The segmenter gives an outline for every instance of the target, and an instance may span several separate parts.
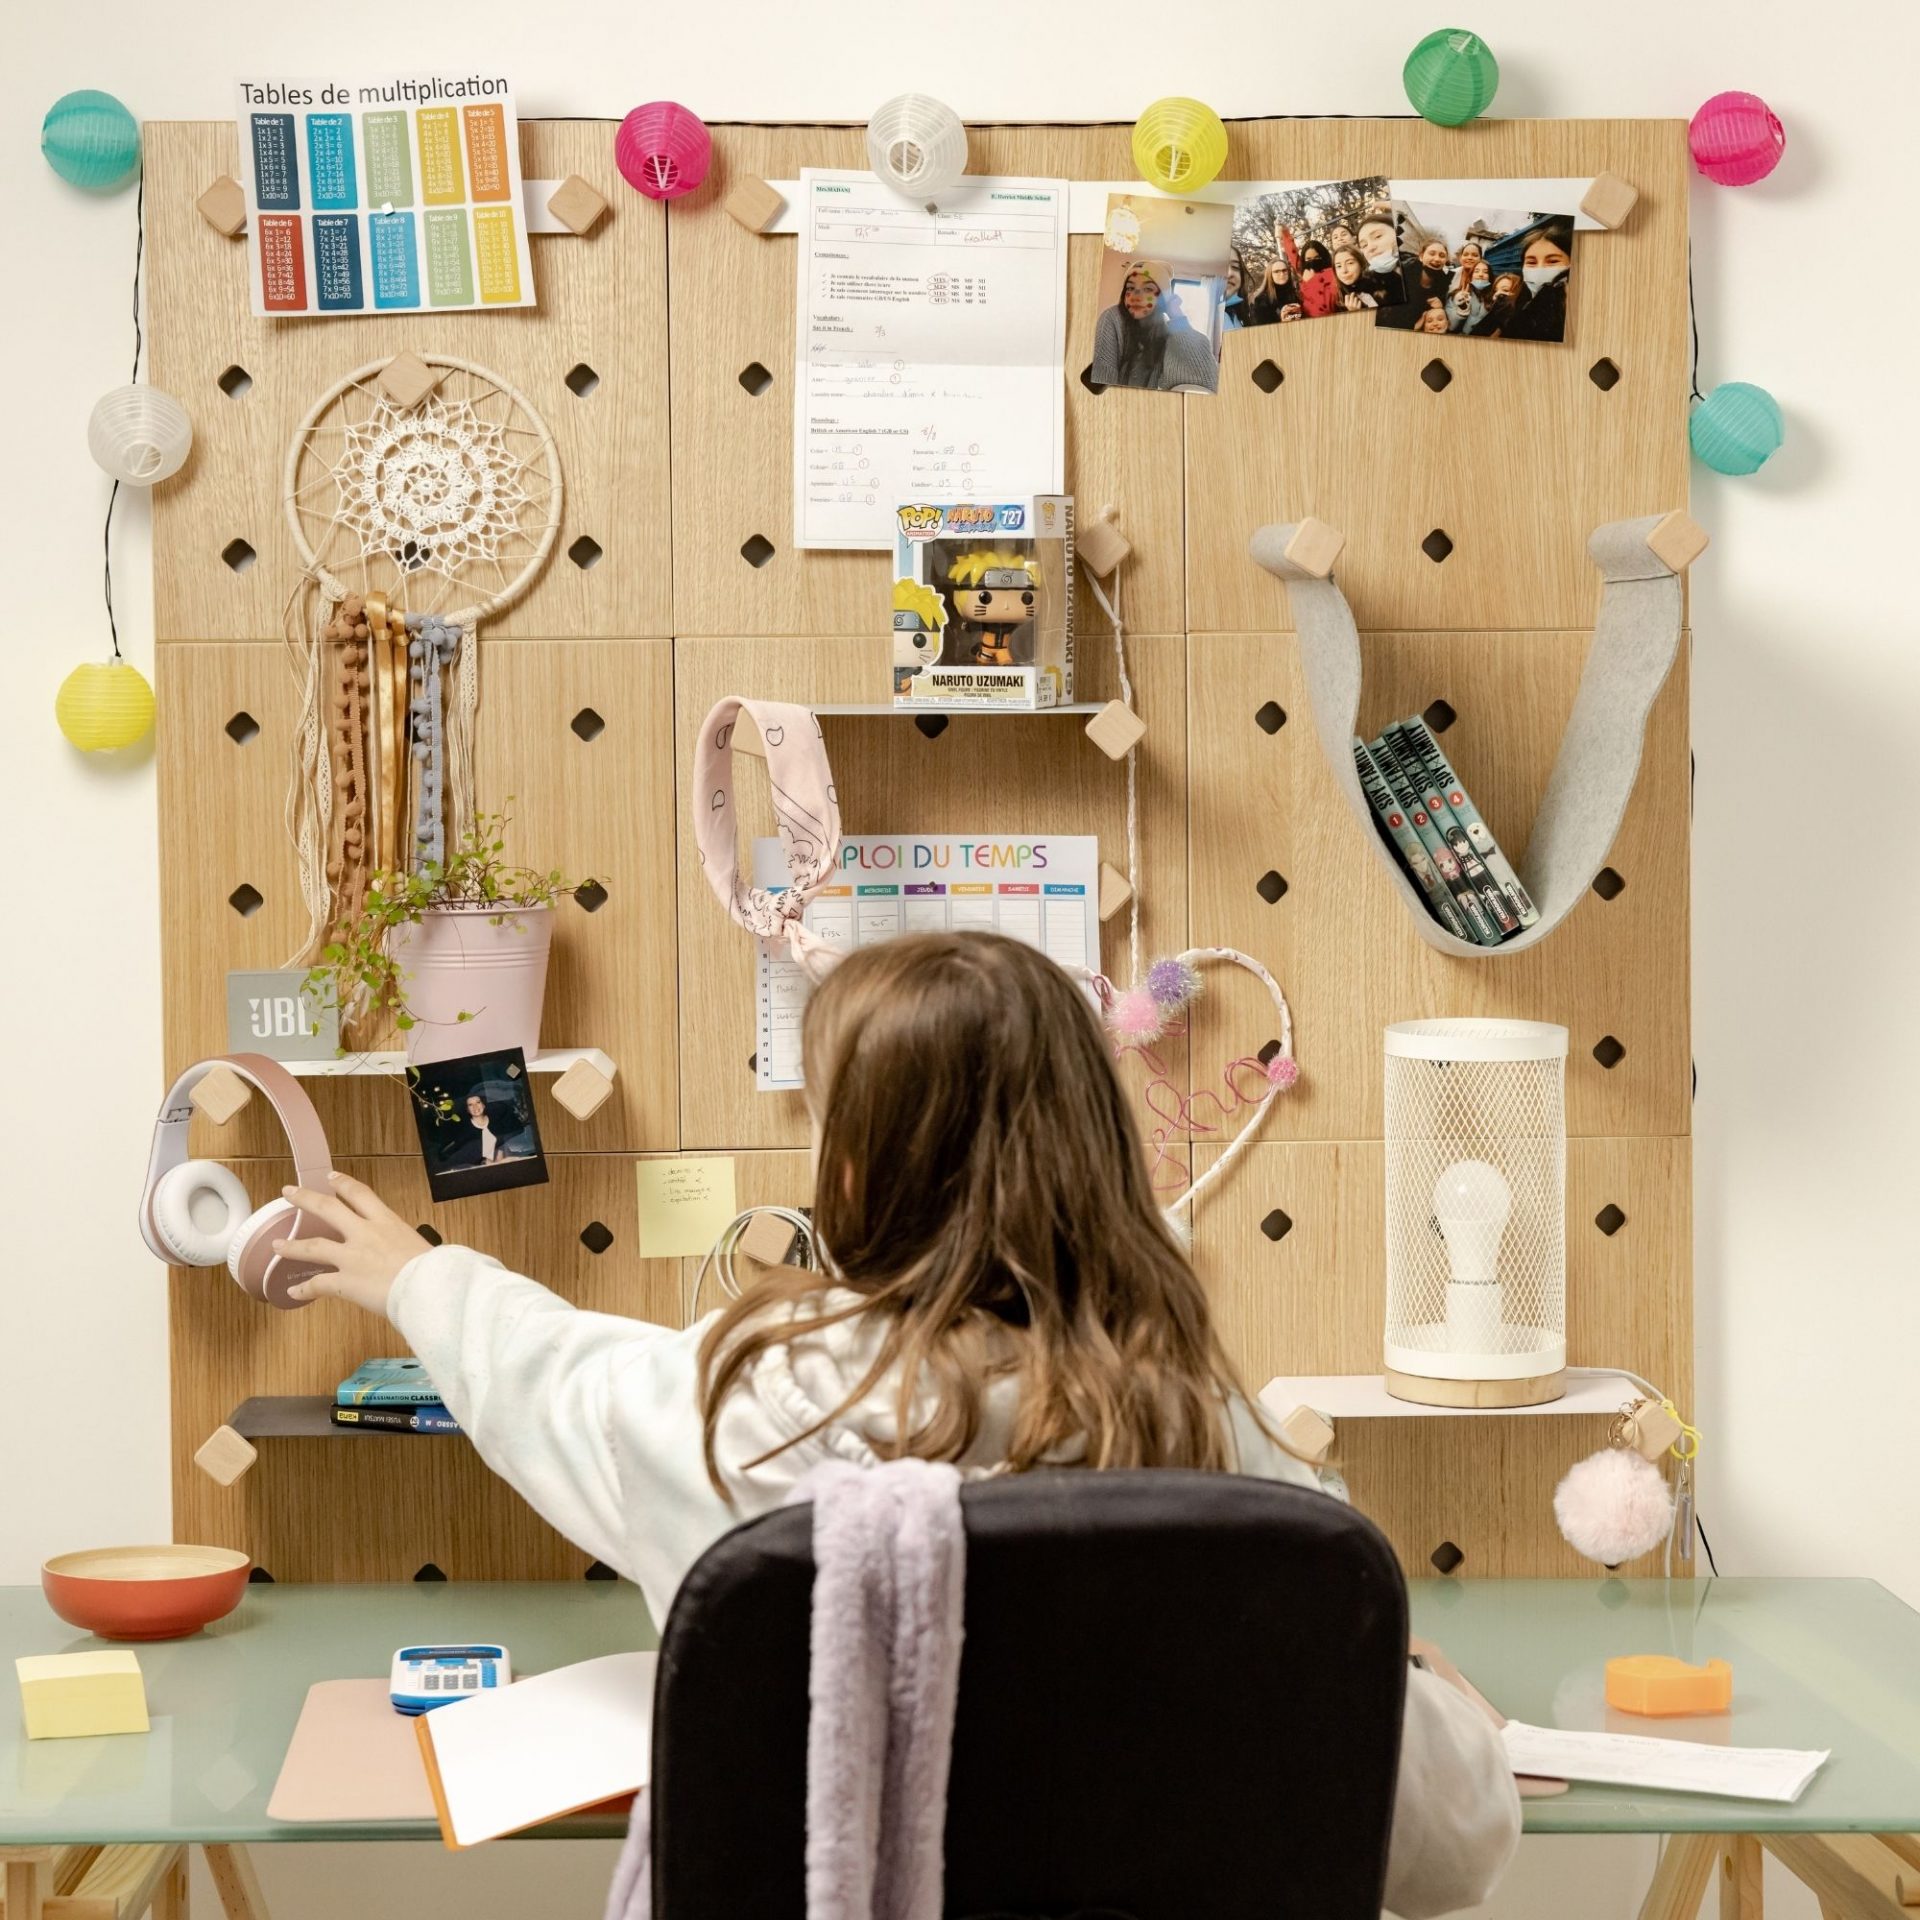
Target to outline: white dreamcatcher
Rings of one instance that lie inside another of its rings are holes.
[[[428,389],[406,404],[380,382],[393,363],[383,359],[361,366],[323,394],[297,428],[287,451],[282,496],[304,572],[289,601],[289,636],[303,690],[288,811],[310,923],[298,960],[311,960],[331,928],[357,911],[370,873],[439,860],[473,817],[472,742],[478,695],[477,628],[524,592],[549,555],[559,527],[563,489],[557,452],[546,424],[523,396],[497,375],[465,359],[426,354],[410,369]]]

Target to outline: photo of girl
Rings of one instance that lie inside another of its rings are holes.
[[[1479,338],[1557,342],[1565,340],[1574,220],[1568,215],[1396,201],[1393,209],[1400,265],[1411,298],[1402,310],[1381,313],[1375,324],[1434,334],[1448,332]],[[1362,225],[1363,244],[1378,237]]]
[[[508,1188],[544,1183],[548,1180],[523,1052],[517,1049],[410,1067],[407,1078],[431,1196],[435,1203]]]
[[[1245,265],[1236,254],[1230,260],[1227,272],[1222,314],[1224,328],[1229,331],[1238,330],[1248,325],[1247,315],[1251,304],[1251,295]]]
[[[1259,290],[1249,313],[1248,325],[1264,325],[1400,305],[1402,298],[1386,179],[1374,178],[1325,183],[1259,195],[1234,207],[1233,237],[1237,256],[1251,268]],[[1384,222],[1385,271],[1373,274],[1367,261],[1366,222],[1370,215]],[[1339,267],[1340,251],[1356,249],[1357,271]]]
[[[1221,338],[1229,325],[1229,278],[1234,266],[1232,242],[1233,209],[1225,205],[1161,199],[1142,194],[1110,196],[1092,360],[1086,377],[1097,387],[1126,387],[1168,392],[1217,392]]]

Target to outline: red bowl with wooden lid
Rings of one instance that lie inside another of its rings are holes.
[[[188,1636],[231,1612],[244,1594],[251,1558],[239,1551],[197,1544],[92,1549],[55,1556],[42,1565],[42,1588],[49,1605],[62,1620],[109,1640],[154,1641]]]

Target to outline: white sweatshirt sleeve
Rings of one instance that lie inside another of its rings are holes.
[[[699,1334],[576,1308],[537,1283],[504,1270],[495,1259],[449,1244],[417,1257],[399,1275],[389,1296],[388,1316],[422,1362],[451,1412],[484,1460],[576,1545],[629,1578],[637,1578],[629,1548],[634,1518],[621,1478],[615,1427],[620,1375],[642,1356],[693,1380]]]
[[[1401,1920],[1429,1920],[1485,1901],[1512,1859],[1521,1834],[1520,1800],[1497,1729],[1473,1703],[1436,1674],[1409,1668],[1385,1904]]]

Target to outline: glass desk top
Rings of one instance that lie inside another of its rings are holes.
[[[1715,1581],[1412,1581],[1413,1631],[1440,1644],[1502,1711],[1537,1724],[1598,1727],[1763,1746],[1831,1748],[1834,1755],[1794,1807],[1590,1786],[1526,1804],[1529,1832],[1920,1831],[1920,1616],[1869,1580],[1730,1579]],[[264,1812],[309,1685],[324,1678],[385,1675],[395,1647],[418,1641],[504,1640],[522,1674],[658,1642],[640,1595],[625,1583],[450,1583],[379,1586],[251,1586],[236,1613],[196,1637],[138,1647],[154,1729],[146,1736],[25,1742],[11,1660],[19,1654],[85,1650],[104,1644],[59,1622],[36,1588],[0,1588],[0,1843],[438,1839],[430,1823],[288,1826]],[[1606,1710],[1601,1665],[1610,1655],[1642,1651],[1728,1659],[1735,1670],[1732,1714],[1689,1721],[1638,1721]],[[624,1816],[581,1815],[542,1830],[553,1837],[613,1837],[624,1831]]]

